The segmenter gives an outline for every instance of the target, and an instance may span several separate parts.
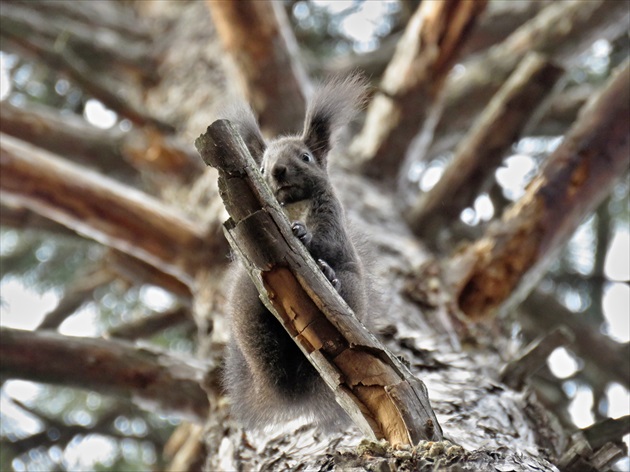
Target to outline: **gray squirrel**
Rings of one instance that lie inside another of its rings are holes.
[[[317,90],[307,108],[302,135],[281,137],[265,143],[251,110],[247,107],[234,107],[226,116],[241,134],[250,152],[259,165],[266,181],[291,221],[294,235],[301,240],[328,279],[361,320],[365,317],[367,301],[362,263],[349,236],[343,209],[333,190],[327,170],[327,158],[344,126],[350,121],[364,100],[366,85],[361,76],[353,75],[344,79],[335,77]],[[233,413],[245,427],[263,427],[288,421],[303,415],[309,417],[326,429],[345,424],[349,418],[335,402],[333,394],[282,326],[260,301],[257,290],[240,264],[236,264],[235,280],[229,303],[232,326],[232,336],[227,348],[225,372],[225,385],[233,405]]]

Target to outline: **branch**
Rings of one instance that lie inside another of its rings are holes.
[[[185,181],[201,172],[202,166],[193,151],[174,142],[174,138],[151,128],[135,128],[131,131],[124,133],[115,129],[103,130],[90,125],[80,117],[73,115],[62,115],[56,110],[32,104],[16,107],[4,100],[0,105],[1,120],[0,131],[79,163],[106,173],[118,174],[127,178],[138,177],[138,170],[148,170],[160,172]]]
[[[468,1],[464,0],[436,1],[424,0],[414,14],[397,46],[396,52],[386,70],[378,92],[371,102],[363,129],[353,142],[351,151],[364,171],[373,176],[392,178],[397,176],[409,146],[428,116],[430,108],[442,88],[445,79],[476,19],[486,6],[486,0]]]
[[[47,313],[36,329],[57,329],[63,322],[66,319],[78,310],[82,306],[92,300],[94,290],[101,286],[110,283],[114,279],[114,275],[110,272],[106,270],[102,270],[87,276],[81,277],[66,288],[64,295],[55,308]]]
[[[534,51],[548,56],[550,60],[564,68],[569,68],[574,59],[597,39],[614,39],[628,30],[630,21],[628,10],[623,2],[600,0],[585,1],[580,0],[553,2],[536,16],[515,31],[502,43],[492,48],[480,58],[466,64],[466,73],[447,81],[444,92],[445,100],[443,112],[434,132],[434,141],[426,158],[430,158],[447,149],[453,141],[453,137],[460,135],[461,131],[469,128],[470,124],[527,54]]]
[[[192,316],[188,307],[178,307],[178,308],[160,313],[156,313],[131,322],[119,325],[112,328],[106,333],[105,337],[130,340],[150,337],[165,329],[188,321],[192,321]]]
[[[630,68],[627,60],[613,75],[599,93],[589,101],[559,147],[551,155],[539,174],[530,184],[525,195],[517,202],[505,211],[501,220],[489,228],[484,237],[453,255],[448,264],[447,277],[461,311],[472,320],[492,315],[499,307],[506,308],[529,291],[540,278],[557,252],[586,216],[593,211],[612,189],[615,181],[628,170],[630,147]]]
[[[493,98],[466,136],[457,147],[454,158],[450,162],[438,183],[429,191],[419,196],[410,211],[406,212],[407,220],[415,234],[428,241],[433,240],[438,230],[447,226],[453,220],[458,218],[462,210],[473,203],[474,199],[480,192],[500,165],[505,154],[517,139],[533,112],[554,86],[563,71],[548,62],[539,54],[528,55]]]
[[[211,125],[195,144],[205,162],[219,169],[219,185],[224,203],[231,218],[225,225],[225,232],[233,248],[239,253],[266,305],[284,326],[335,394],[337,400],[367,436],[388,439],[393,444],[415,444],[422,439],[438,439],[442,437],[441,429],[430,406],[424,384],[417,379],[366,330],[324,276],[299,240],[295,238],[279,205],[266,186],[243,142],[228,122],[221,120]]]
[[[530,294],[523,304],[527,314],[525,321],[534,325],[538,332],[548,332],[560,325],[567,325],[575,335],[575,343],[572,344],[571,349],[588,364],[595,364],[594,370],[607,377],[606,383],[613,380],[630,389],[630,379],[628,375],[630,368],[630,345],[618,343],[601,333],[597,327],[588,321],[585,315],[573,313],[565,307],[552,295],[536,290]]]
[[[303,121],[305,110],[305,100],[309,85],[307,77],[299,58],[296,42],[281,3],[277,2],[263,2],[255,0],[243,0],[236,2],[219,2],[208,0],[207,4],[211,12],[217,32],[226,51],[236,65],[237,79],[245,98],[252,106],[257,113],[263,131],[274,136],[282,133],[297,132],[296,125]]]
[[[17,5],[5,6],[0,14],[1,35],[4,49],[16,51],[22,55],[44,63],[52,69],[66,74],[76,83],[88,93],[98,99],[121,116],[140,126],[150,126],[162,131],[170,133],[174,130],[173,126],[150,116],[132,103],[128,96],[121,95],[120,90],[129,91],[129,82],[124,86],[122,81],[114,81],[111,75],[103,73],[112,67],[112,61],[104,58],[95,53],[87,54],[73,47],[73,34],[62,29],[44,34],[32,34],[42,28],[47,28],[46,19],[39,19],[33,12],[32,1],[27,9]]]
[[[205,378],[218,376],[218,368],[214,366],[204,366],[194,363],[189,359],[185,361],[166,353],[136,347],[131,344],[120,341],[63,336],[56,333],[23,331],[2,327],[0,331],[0,375],[4,377],[89,389],[133,400],[139,406],[148,410],[158,408],[199,423],[206,419],[209,407],[207,394],[200,385]]]
[[[544,365],[550,354],[557,348],[573,342],[574,336],[570,329],[566,328],[564,325],[556,327],[553,331],[531,342],[520,357],[506,364],[501,373],[501,382],[515,390],[522,390],[526,380],[537,371],[540,367]]]
[[[190,283],[196,272],[222,260],[221,254],[226,254],[225,243],[217,237],[210,241],[200,228],[161,203],[136,190],[63,160],[49,153],[3,135],[0,144],[0,190],[21,206],[61,223],[105,245],[140,258],[163,271],[173,275],[185,283]]]

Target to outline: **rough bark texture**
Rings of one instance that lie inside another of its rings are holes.
[[[486,0],[464,1],[455,0],[443,1],[428,1],[422,3],[410,21],[398,45],[394,56],[385,72],[379,91],[372,99],[363,129],[355,139],[352,151],[363,171],[373,176],[392,178],[397,176],[411,142],[423,125],[448,73],[476,18],[485,7]]]
[[[483,238],[452,256],[447,270],[460,310],[473,320],[483,318],[506,306],[509,298],[515,300],[527,293],[542,274],[561,245],[583,220],[608,194],[615,181],[628,169],[630,146],[630,69],[627,61],[614,75],[603,90],[586,105],[562,143],[547,161],[539,176],[530,183],[526,195],[504,213],[500,223],[493,226]]]
[[[0,328],[0,375],[4,378],[14,378],[96,390],[134,400],[139,406],[149,410],[156,405],[166,411],[174,412],[196,422],[204,422],[208,413],[207,393],[201,388],[204,378],[218,377],[218,369],[214,366],[178,359],[172,355],[146,349],[140,349],[130,344],[118,341],[64,336],[49,332],[34,332]]]
[[[295,237],[278,203],[268,190],[244,144],[227,121],[218,121],[209,127],[205,135],[199,137],[196,144],[205,162],[219,169],[221,194],[231,218],[226,224],[226,235],[246,266],[266,305],[284,326],[335,394],[338,401],[366,435],[379,439],[386,439],[394,445],[415,445],[420,439],[438,440],[442,438],[441,429],[429,403],[426,388],[400,361],[386,350],[363,326],[325,278],[301,243]]]

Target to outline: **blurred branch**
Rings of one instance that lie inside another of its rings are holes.
[[[445,150],[453,141],[452,137],[469,128],[472,121],[514,70],[527,53],[535,51],[546,55],[555,63],[567,69],[578,55],[582,53],[597,39],[605,39],[612,40],[627,31],[630,26],[630,15],[624,2],[600,0],[585,1],[581,0],[571,0],[560,2],[553,2],[532,19],[513,32],[506,40],[492,48],[482,56],[465,64],[466,73],[454,77],[446,83],[444,92],[445,100],[443,112],[434,132],[434,139],[429,153],[425,158],[434,156]]]
[[[607,378],[601,383],[605,384],[611,381],[617,382],[630,389],[630,343],[622,344],[614,341],[601,333],[598,327],[589,322],[583,314],[572,312],[565,307],[552,295],[536,290],[531,293],[522,305],[526,314],[526,318],[520,321],[530,330],[534,329],[538,332],[548,332],[558,326],[563,325],[568,326],[575,335],[575,342],[571,345],[571,349],[588,364],[591,363],[595,365],[595,370]]]
[[[627,157],[630,152],[630,138],[627,131],[630,127],[630,68],[627,60],[611,77],[602,90],[589,101],[559,147],[554,151],[536,178],[530,183],[524,196],[504,212],[502,219],[488,229],[484,237],[454,254],[448,264],[446,275],[461,311],[472,320],[492,315],[500,306],[504,309],[524,296],[540,278],[559,249],[589,213],[595,210],[611,191],[616,180],[624,174],[630,164]]]
[[[152,336],[167,328],[187,322],[194,322],[189,307],[178,307],[178,308],[160,313],[157,312],[153,314],[131,322],[118,325],[108,330],[104,337],[132,340],[140,338],[147,338]]]
[[[555,327],[552,331],[533,341],[524,349],[524,353],[504,366],[501,372],[501,382],[513,389],[518,390],[522,390],[527,379],[546,363],[548,357],[558,347],[567,345],[572,343],[574,339],[573,333],[565,325]]]
[[[109,247],[113,247],[145,261],[187,283],[191,283],[197,271],[211,267],[216,263],[222,264],[222,257],[227,251],[224,239],[207,237],[200,227],[149,196],[105,177],[81,168],[47,152],[3,135],[0,145],[0,189],[19,204],[88,236]]]
[[[169,177],[188,181],[200,174],[203,166],[191,146],[187,148],[175,142],[175,138],[165,135],[154,128],[134,128],[128,132],[123,132],[116,129],[102,130],[91,125],[77,115],[63,114],[56,110],[42,106],[30,104],[17,107],[4,100],[0,105],[0,112],[2,116],[0,123],[0,132],[10,135],[76,162],[109,174],[121,175],[127,179],[137,178],[139,169],[167,173]]]
[[[214,365],[202,365],[191,359],[184,360],[164,352],[153,351],[120,341],[63,336],[52,332],[34,332],[0,328],[0,375],[4,378],[19,379],[89,389],[129,399],[142,408],[153,411],[156,405],[160,409],[197,422],[203,422],[206,418],[209,406],[207,393],[201,388],[201,382],[218,376],[218,367]]]
[[[563,71],[547,61],[543,56],[534,53],[525,57],[519,66],[492,99],[459,145],[438,183],[429,191],[420,195],[409,212],[405,212],[408,222],[414,232],[428,242],[434,241],[436,234],[440,228],[446,227],[459,217],[462,210],[473,203],[475,198],[494,175],[494,171],[499,167],[505,154],[517,139],[536,108],[552,89]]]
[[[83,27],[80,32],[67,30],[65,22],[63,28],[51,28],[52,24],[49,17],[37,13],[35,3],[30,2],[26,4],[4,3],[0,16],[0,36],[3,40],[3,47],[8,51],[15,51],[22,55],[44,63],[52,69],[66,74],[86,92],[98,99],[121,116],[140,126],[151,126],[168,133],[174,130],[171,125],[149,116],[132,103],[128,94],[124,96],[119,93],[121,89],[129,92],[129,85],[123,86],[123,80],[114,80],[111,74],[105,74],[104,70],[110,72],[120,61],[119,56],[132,49],[128,43],[118,44],[111,52],[111,58],[101,50],[94,50],[92,45],[95,38],[95,30]],[[122,65],[128,67],[138,67],[134,62],[135,54]],[[82,50],[81,46],[90,45],[91,53]],[[147,57],[146,43],[142,48],[143,52],[142,56]],[[155,66],[145,66],[150,72],[154,72]]]
[[[466,1],[457,0],[447,1],[434,1],[424,0],[409,23],[384,74],[379,90],[370,103],[363,129],[353,142],[351,150],[364,172],[373,176],[395,178],[398,174],[409,146],[426,120],[449,72],[477,17],[486,6],[486,0]]]
[[[36,329],[57,329],[66,319],[77,311],[81,307],[93,299],[93,293],[95,289],[111,282],[114,278],[114,274],[106,270],[100,270],[89,275],[81,277],[74,281],[70,286],[66,288],[63,296],[55,308],[46,314]]]
[[[598,449],[608,442],[622,442],[623,436],[630,433],[630,416],[628,415],[615,419],[609,418],[586,428],[582,430],[584,435],[593,449]]]
[[[244,96],[256,112],[262,129],[265,133],[273,136],[284,133],[300,131],[295,127],[304,121],[305,101],[309,86],[308,79],[300,60],[298,48],[283,7],[280,2],[263,2],[255,0],[243,0],[236,2],[219,2],[208,0],[207,4],[212,16],[216,29],[226,51],[236,65],[237,78]]]

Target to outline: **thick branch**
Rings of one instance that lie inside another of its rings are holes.
[[[93,127],[76,115],[63,115],[54,110],[41,106],[31,105],[16,107],[5,101],[0,103],[0,113],[2,117],[0,124],[0,131],[84,165],[97,169],[102,172],[117,174],[127,177],[137,176],[139,170],[145,169],[165,173],[174,178],[186,179],[198,175],[202,169],[198,159],[191,150],[175,143],[173,138],[151,128],[136,128],[126,133],[115,130],[104,130]]]
[[[556,81],[560,77],[562,70],[550,64],[540,55],[534,54],[526,57],[517,69],[493,98],[467,135],[459,144],[454,156],[438,183],[428,192],[420,196],[410,211],[406,213],[408,221],[414,232],[428,240],[432,240],[439,228],[447,226],[449,222],[458,218],[462,210],[473,203],[474,199],[480,192],[500,165],[505,154],[518,137],[535,109],[551,90]]]
[[[597,39],[614,39],[628,30],[630,22],[630,15],[624,2],[601,0],[569,0],[571,1],[553,2],[535,17],[516,30],[503,42],[492,48],[480,58],[466,64],[466,73],[447,81],[444,92],[445,99],[444,110],[435,129],[434,139],[429,156],[434,156],[449,147],[453,137],[460,135],[461,131],[469,128],[470,124],[514,70],[522,59],[530,52],[535,51],[546,55],[555,63],[565,68],[569,68],[575,58]]]
[[[278,203],[269,191],[241,139],[227,121],[218,121],[209,127],[206,133],[197,139],[196,145],[205,162],[219,169],[221,194],[231,219],[226,223],[226,234],[232,246],[240,255],[267,306],[283,325],[335,394],[338,401],[368,436],[387,439],[394,444],[415,444],[421,439],[441,439],[441,429],[430,406],[424,384],[417,379],[366,330],[324,276],[299,240],[293,236],[290,226]]]
[[[151,126],[166,132],[172,132],[174,128],[170,125],[150,116],[130,101],[129,96],[121,96],[120,89],[128,92],[129,86],[122,86],[122,81],[113,81],[111,75],[103,74],[113,64],[111,60],[107,60],[95,53],[85,54],[78,48],[73,47],[73,34],[61,28],[57,31],[48,31],[44,34],[34,34],[40,27],[45,30],[49,27],[34,11],[34,7],[30,5],[26,8],[19,5],[5,6],[0,14],[1,35],[3,40],[3,47],[42,62],[52,69],[66,74],[83,89],[120,115],[141,126]]]
[[[215,247],[198,227],[159,202],[142,193],[102,176],[79,167],[39,149],[3,135],[0,145],[0,190],[21,205],[71,228],[103,244],[142,259],[185,282],[190,282],[198,270],[209,267],[222,258],[217,254],[226,254],[224,243],[217,238]]]
[[[56,333],[23,331],[0,327],[0,375],[5,378],[20,379],[89,389],[130,399],[143,408],[151,410],[156,405],[161,409],[196,422],[205,421],[209,408],[207,395],[200,385],[208,369],[210,377],[218,375],[216,367],[197,365],[190,361],[184,361],[165,353],[154,352],[119,341],[63,336]]]
[[[411,19],[397,47],[396,52],[384,75],[379,91],[371,102],[363,129],[354,141],[351,149],[365,172],[374,176],[394,178],[398,173],[412,139],[416,136],[427,117],[431,106],[435,100],[451,67],[475,20],[486,4],[486,0],[467,1],[463,0],[440,1],[424,0]]]
[[[530,290],[547,268],[554,255],[587,215],[595,209],[611,190],[615,181],[628,169],[630,148],[630,68],[627,61],[611,78],[607,84],[585,107],[562,143],[550,157],[538,176],[531,182],[524,197],[505,212],[500,222],[490,227],[484,237],[454,255],[449,262],[449,278],[460,309],[470,318],[477,319],[489,315],[509,301],[515,301]]]
[[[297,132],[296,125],[303,121],[305,110],[305,101],[308,85],[307,76],[299,59],[296,42],[281,3],[277,2],[263,2],[255,0],[243,0],[236,2],[219,2],[208,0],[207,4],[211,12],[217,31],[225,49],[236,65],[238,79],[245,98],[252,106],[257,113],[263,131],[274,136],[282,133]]]

